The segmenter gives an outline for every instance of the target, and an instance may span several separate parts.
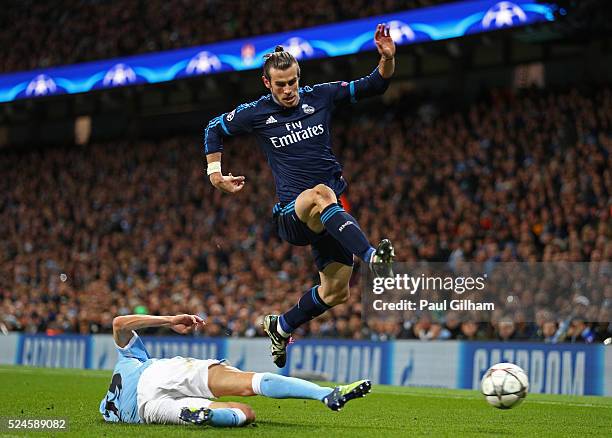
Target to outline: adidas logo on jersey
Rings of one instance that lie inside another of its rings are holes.
[[[267,125],[268,124],[277,123],[277,120],[272,116],[271,116],[266,120],[265,124]]]

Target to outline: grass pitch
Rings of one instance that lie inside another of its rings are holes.
[[[397,387],[376,385],[366,398],[352,401],[339,413],[331,412],[321,402],[298,400],[277,400],[260,397],[222,399],[246,402],[253,407],[257,415],[257,423],[243,428],[229,429],[189,426],[107,424],[98,412],[98,406],[108,387],[111,375],[111,371],[96,371],[0,366],[0,418],[52,418],[63,417],[69,420],[69,432],[23,432],[0,430],[0,436],[15,436],[102,437],[179,437],[200,436],[205,433],[214,436],[280,436],[301,437],[324,436],[328,437],[347,436],[412,436],[416,435],[439,436],[591,436],[612,436],[612,397],[576,397],[530,394],[523,404],[512,410],[503,411],[490,407],[476,391]]]

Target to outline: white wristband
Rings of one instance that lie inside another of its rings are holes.
[[[207,175],[209,175],[209,176],[214,173],[221,173],[221,163],[220,161],[216,161],[214,162],[208,163],[207,170]]]

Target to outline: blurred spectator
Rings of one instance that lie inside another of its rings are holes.
[[[59,148],[43,150],[2,150],[0,174],[0,319],[9,330],[36,332],[109,333],[112,316],[141,310],[152,314],[194,312],[208,318],[205,335],[261,336],[261,315],[280,312],[317,278],[309,249],[287,245],[275,235],[269,217],[274,198],[273,181],[263,158],[253,159],[253,140],[245,138],[227,140],[224,157],[228,167],[246,174],[248,183],[239,197],[227,197],[212,188],[201,171],[201,153],[195,137],[149,142],[116,141],[83,148]],[[410,95],[388,106],[377,107],[377,114],[356,110],[337,119],[332,142],[345,171],[352,208],[373,242],[387,236],[394,241],[399,261],[451,261],[455,266],[477,259],[494,271],[500,262],[591,262],[588,269],[604,269],[612,259],[612,92],[601,86],[596,93],[533,91],[474,104],[462,113],[437,112],[426,121],[413,116]],[[554,320],[563,334],[570,329],[568,317],[573,311],[591,326],[596,341],[609,338],[612,285],[583,285],[584,279],[543,276],[533,279],[529,288],[515,291],[509,320],[497,309],[480,326],[469,321],[458,326],[451,313],[442,326],[426,315],[391,324],[372,316],[360,330],[361,285],[355,275],[349,301],[303,327],[295,336],[340,336],[357,339],[410,338],[425,339],[472,338],[534,339],[534,320],[544,339],[551,339],[543,321]],[[579,343],[585,328],[575,321],[570,338]],[[561,285],[572,292],[581,291],[573,300],[554,292]]]
[[[244,0],[232,2],[231,8],[222,0],[106,0],[102,1],[80,0],[51,0],[43,2],[31,0],[6,0],[0,11],[0,72],[10,72],[78,62],[200,45],[225,40],[278,32],[393,12],[440,3],[445,0],[400,0],[371,2],[366,0],[294,0],[289,3],[279,0],[256,1]]]
[[[557,321],[553,316],[551,312],[547,310],[541,310],[536,316],[536,320],[537,330],[533,337],[533,340],[543,341],[546,343],[554,343],[558,342],[557,335],[559,329],[559,325]]]
[[[431,316],[428,314],[422,314],[414,325],[413,330],[414,338],[427,341],[436,339],[439,337],[441,330],[440,324],[433,322]]]
[[[462,322],[460,327],[462,331],[458,334],[456,339],[461,340],[481,340],[486,339],[483,333],[479,330],[479,326],[477,322],[471,319]]]
[[[525,312],[521,310],[518,310],[513,313],[512,318],[515,324],[515,339],[520,340],[528,340],[534,337],[537,332],[537,326],[534,322],[528,321]]]
[[[550,343],[554,342],[554,336],[558,329],[558,325],[556,321],[552,320],[547,320],[549,321],[545,321],[542,327],[542,337],[545,343]]]
[[[457,339],[457,338],[461,332],[461,321],[458,314],[454,311],[450,311],[446,313],[444,323],[438,339]]]
[[[596,337],[596,333],[592,329],[582,318],[574,318],[571,323],[569,328],[567,332],[567,341],[574,343],[593,343]]]
[[[511,317],[508,316],[501,319],[498,323],[496,329],[497,340],[504,341],[511,341],[516,339],[516,325]]]
[[[600,313],[597,318],[596,317],[597,322],[594,326],[594,331],[596,335],[596,342],[603,342],[607,339],[612,338],[612,312],[610,308],[605,306],[600,309]],[[612,339],[609,340],[612,341]]]

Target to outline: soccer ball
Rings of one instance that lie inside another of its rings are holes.
[[[501,409],[509,409],[519,405],[527,395],[529,385],[527,376],[523,369],[511,363],[499,363],[490,367],[486,372],[481,382],[481,390],[487,402],[494,407]]]

